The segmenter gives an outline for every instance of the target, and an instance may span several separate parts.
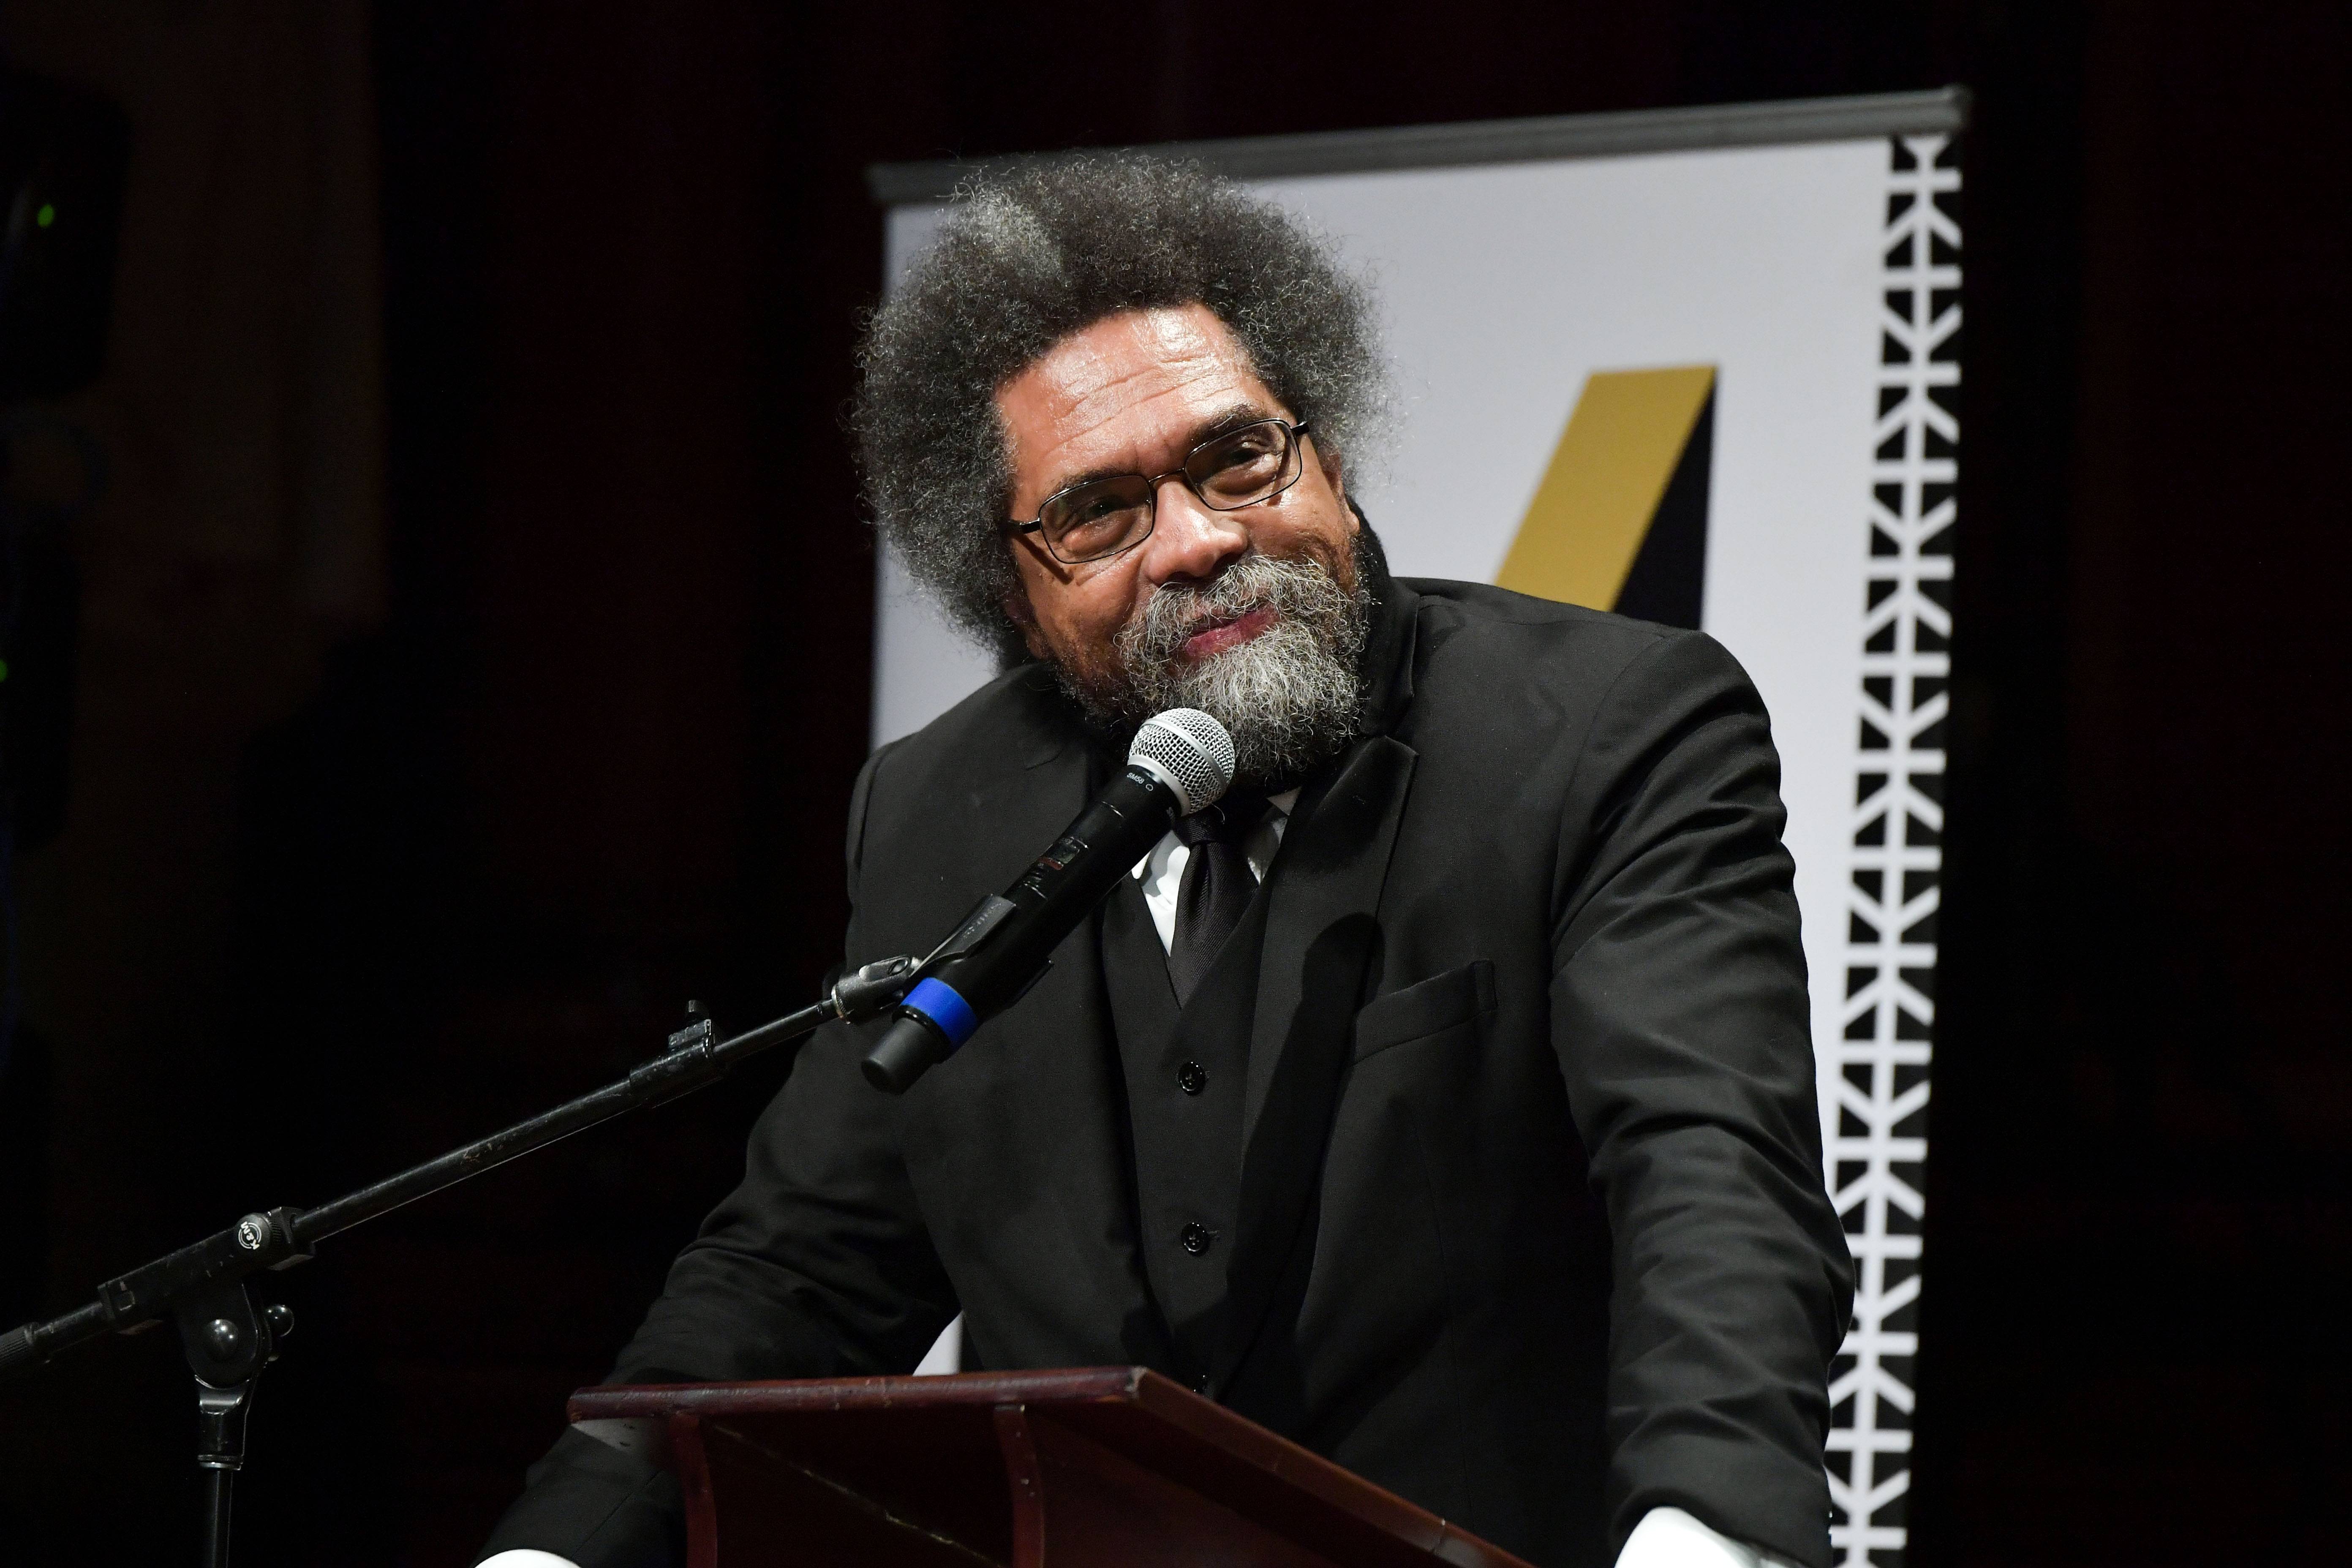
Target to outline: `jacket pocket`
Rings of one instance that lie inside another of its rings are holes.
[[[1496,1007],[1494,967],[1490,961],[1479,960],[1374,999],[1358,1013],[1354,1026],[1353,1060],[1359,1062],[1391,1047],[1444,1032],[1493,1011]]]

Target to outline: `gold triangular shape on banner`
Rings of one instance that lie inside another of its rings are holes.
[[[1696,366],[1595,373],[1588,378],[1496,579],[1498,585],[1552,600],[1607,610],[1614,606],[1715,382],[1715,366]]]

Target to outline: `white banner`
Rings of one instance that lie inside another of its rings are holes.
[[[1864,1275],[1853,1330],[1838,1365],[1832,1463],[1837,1552],[1857,1568],[1900,1554],[1907,1470],[1940,837],[1958,317],[1958,172],[1944,135],[1851,140],[1249,180],[1303,216],[1374,280],[1405,416],[1387,450],[1358,454],[1349,480],[1400,574],[1477,579],[1704,627],[1741,660],[1766,698],[1779,746],[1811,985],[1829,1179]],[[878,605],[874,715],[877,743],[918,728],[992,674],[884,560]],[[888,276],[895,280],[933,234],[941,208],[917,203],[888,215]]]

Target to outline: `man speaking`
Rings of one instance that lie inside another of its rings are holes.
[[[1852,1266],[1822,1177],[1804,969],[1769,726],[1752,684],[1711,638],[1467,584],[1394,579],[1347,488],[1386,395],[1369,301],[1324,247],[1279,211],[1188,168],[1108,158],[1024,174],[970,192],[868,332],[856,425],[876,521],[948,614],[1006,653],[1006,673],[864,768],[848,818],[849,963],[926,950],[1023,869],[1116,772],[1139,722],[1171,706],[1204,710],[1232,733],[1236,776],[1220,805],[1181,819],[1058,950],[1042,981],[900,1097],[860,1075],[879,1026],[820,1033],[755,1130],[742,1182],[683,1252],[613,1379],[645,1383],[904,1373],[960,1310],[968,1363],[992,1368],[1149,1365],[1546,1568],[1826,1563],[1825,1370],[1847,1321]],[[489,1550],[602,1568],[670,1561],[679,1505],[669,1479],[574,1434],[540,1462]]]

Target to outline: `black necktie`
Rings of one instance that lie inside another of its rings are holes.
[[[1265,813],[1268,803],[1261,796],[1228,795],[1221,803],[1176,820],[1173,832],[1192,850],[1179,889],[1173,933],[1169,952],[1169,973],[1181,1005],[1208,972],[1223,942],[1241,921],[1257,885],[1243,845]]]

